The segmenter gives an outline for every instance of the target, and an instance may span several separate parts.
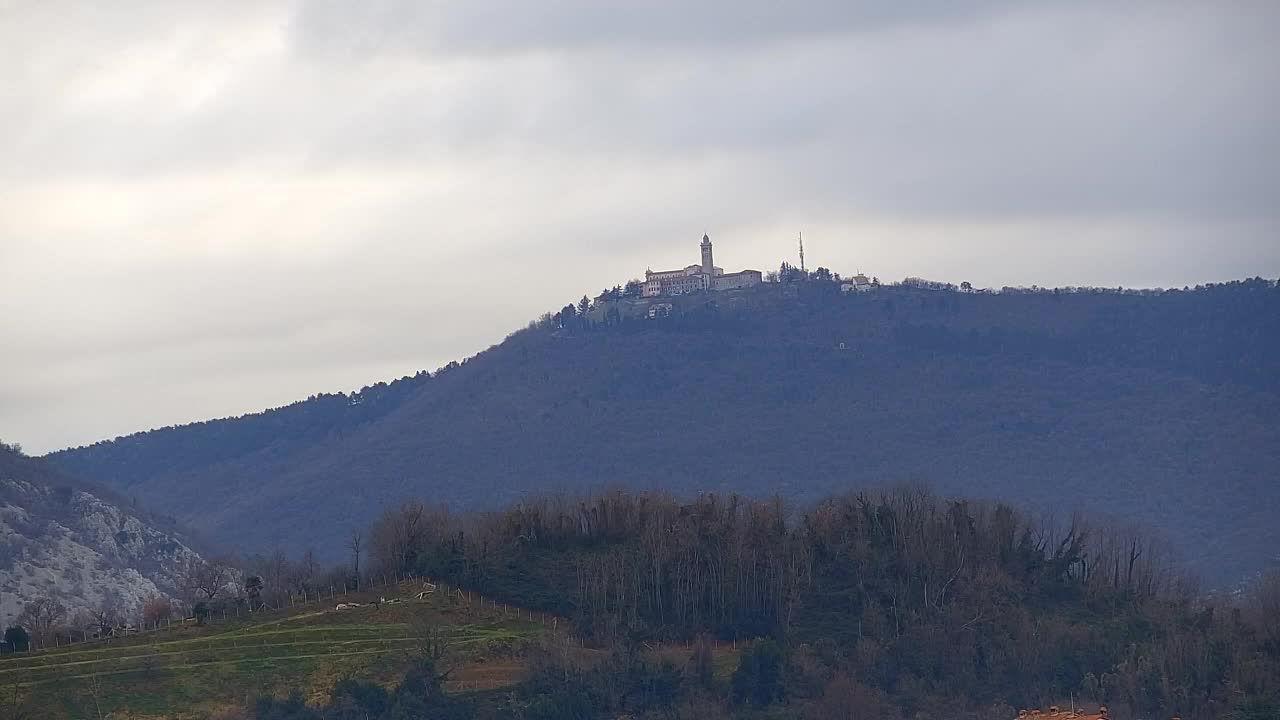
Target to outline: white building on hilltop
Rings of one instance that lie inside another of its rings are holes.
[[[681,294],[703,290],[716,291],[758,285],[763,281],[761,272],[756,270],[746,270],[727,274],[713,263],[712,244],[708,235],[704,234],[700,247],[701,251],[701,264],[690,265],[680,270],[656,271],[646,270],[642,295],[646,297]]]
[[[865,292],[873,290],[875,286],[872,280],[860,272],[852,278],[846,278],[841,285],[841,290],[843,293],[856,292]]]

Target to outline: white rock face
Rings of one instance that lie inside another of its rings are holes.
[[[64,487],[51,487],[0,477],[0,622],[6,626],[14,621],[26,603],[38,598],[54,598],[68,608],[70,618],[83,610],[91,611],[109,605],[129,616],[135,616],[146,598],[153,595],[172,596],[176,593],[181,568],[198,555],[175,536],[152,526],[120,508],[88,492]]]

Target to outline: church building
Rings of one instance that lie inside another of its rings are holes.
[[[745,270],[733,273],[724,273],[723,269],[714,265],[713,259],[712,244],[708,235],[704,234],[700,247],[701,253],[701,263],[687,266],[678,270],[658,271],[646,270],[642,295],[646,297],[654,297],[666,295],[675,295],[705,290],[714,291],[759,285],[763,280],[761,272],[756,270]]]

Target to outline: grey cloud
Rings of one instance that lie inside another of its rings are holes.
[[[845,30],[880,16],[853,3],[820,3],[775,26],[778,34],[807,31],[804,18],[824,18],[821,36],[806,44],[714,51],[711,15],[738,17],[725,6],[704,5],[684,22],[711,33],[695,55],[577,45],[566,37],[598,3],[553,3],[531,24],[516,21],[536,4],[513,4],[505,32],[525,32],[530,43],[562,42],[585,53],[439,63],[431,58],[358,72],[322,65],[273,65],[240,76],[198,113],[149,114],[145,105],[122,115],[53,116],[49,136],[75,139],[70,143],[29,143],[8,166],[14,174],[66,170],[110,175],[178,172],[270,161],[318,172],[338,167],[414,169],[554,152],[568,165],[605,152],[617,165],[716,153],[752,155],[749,167],[764,176],[786,176],[797,195],[850,197],[864,211],[928,213],[1149,212],[1269,214],[1274,208],[1280,161],[1273,127],[1280,123],[1280,93],[1269,79],[1277,64],[1269,31],[1280,15],[1243,4],[1235,14],[1206,9],[1169,14],[1149,4],[1122,16],[1091,5],[1005,13],[980,22],[948,23],[959,10],[931,14],[930,3],[910,5],[881,20],[916,20],[916,24],[853,37]],[[340,26],[416,27],[424,22],[396,20],[401,13],[431,13],[438,31],[497,11],[483,3],[402,6],[395,3],[341,17]],[[624,4],[647,21],[604,23],[600,34],[657,32],[678,13],[675,3]],[[780,10],[772,2],[744,9],[748,19]],[[561,16],[579,18],[564,29]]]
[[[638,50],[698,49],[748,46],[775,43],[798,37],[847,32],[870,32],[888,27],[943,24],[970,20],[1019,5],[1008,0],[949,1],[945,0],[905,0],[887,3],[864,0],[813,0],[793,4],[768,0],[714,0],[690,3],[680,0],[624,0],[598,3],[592,0],[549,0],[533,3],[504,0],[475,0],[463,3],[434,1],[380,0],[355,6],[335,0],[308,0],[301,5],[294,24],[300,49],[324,56],[349,57],[388,52],[463,54],[501,54],[591,48]]]
[[[819,263],[894,278],[912,274],[989,284],[1177,285],[1280,271],[1280,154],[1277,148],[1280,9],[1273,3],[957,3],[591,2],[505,3],[477,0],[453,3],[153,3],[105,9],[81,3],[4,5],[0,30],[0,334],[12,342],[0,352],[0,435],[39,450],[160,423],[249,410],[322,391],[345,389],[472,354],[545,309],[657,266],[684,262],[702,231],[710,231],[727,266],[768,269],[793,252],[794,232],[803,228]]]

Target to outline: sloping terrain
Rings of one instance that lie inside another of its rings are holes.
[[[26,603],[39,599],[57,600],[71,617],[82,611],[109,609],[125,614],[135,610],[151,595],[175,595],[181,570],[196,554],[169,521],[167,528],[157,526],[161,519],[124,508],[110,494],[61,475],[41,460],[23,457],[7,448],[0,448],[0,622],[14,622]]]
[[[499,689],[519,681],[527,671],[522,648],[550,629],[526,614],[517,619],[514,608],[490,607],[472,595],[471,603],[444,592],[415,600],[416,588],[406,584],[369,593],[344,595],[337,599],[360,606],[338,611],[332,599],[280,613],[262,612],[203,627],[188,625],[57,650],[0,657],[0,684],[43,717],[86,717],[116,713],[128,717],[206,717],[228,707],[251,706],[256,696],[302,691],[308,699],[326,697],[336,682],[346,676],[393,684],[429,643],[443,644],[450,672],[445,688],[453,692]],[[370,602],[379,592],[395,601],[377,608]]]
[[[393,385],[396,400],[371,414],[362,395],[325,397],[333,412],[308,412],[308,402],[260,415],[130,436],[51,456],[62,467],[141,497],[211,536],[242,549],[312,546],[330,558],[340,555],[345,534],[408,495],[470,509],[494,507],[528,495],[618,485],[667,488],[683,494],[727,490],[808,500],[849,488],[921,481],[947,494],[997,498],[1064,516],[1076,510],[1149,526],[1168,537],[1171,548],[1215,583],[1228,583],[1276,562],[1280,506],[1280,293],[1272,282],[1257,280],[1188,291],[1141,294],[1093,291],[978,294],[898,287],[842,297],[832,283],[801,282],[678,300],[673,318],[554,330],[543,323],[463,363]],[[242,426],[260,428],[232,451],[225,438]]]

